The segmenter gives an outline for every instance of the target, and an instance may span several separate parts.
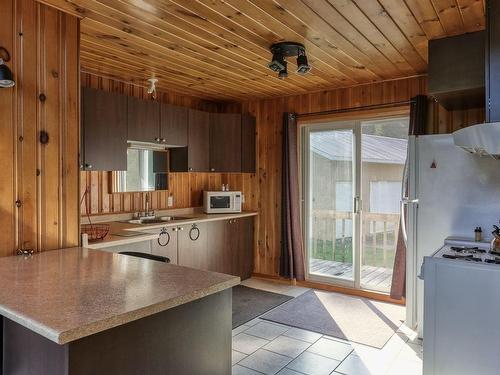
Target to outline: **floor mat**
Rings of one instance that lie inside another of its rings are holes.
[[[260,318],[308,330],[375,347],[381,349],[401,325],[405,318],[405,308],[401,306],[372,300],[365,298],[315,290],[311,290],[271,311]]]
[[[239,285],[234,287],[233,286],[232,313],[232,327],[233,329],[288,301],[294,298],[289,296],[265,291]]]

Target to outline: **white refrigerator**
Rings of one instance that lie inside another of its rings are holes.
[[[492,224],[498,224],[500,217],[500,161],[487,156],[482,157],[470,154],[454,144],[452,134],[437,135],[412,136],[409,141],[408,174],[408,196],[402,198],[407,204],[407,325],[417,327],[419,337],[422,337],[423,327],[423,281],[418,278],[424,256],[429,256],[442,246],[446,237],[453,236],[473,238],[475,227],[482,227],[484,237],[491,238]]]

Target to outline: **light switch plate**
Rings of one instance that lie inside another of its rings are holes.
[[[168,207],[172,207],[173,205],[173,196],[171,195],[169,195],[167,199],[167,205]]]

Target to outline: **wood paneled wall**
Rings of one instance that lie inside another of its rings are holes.
[[[456,110],[448,111],[438,103],[431,99],[429,99],[429,107],[426,134],[441,134],[452,133],[452,132],[468,126],[484,122],[485,120],[485,107],[463,110]]]
[[[167,209],[167,197],[172,194],[174,204],[172,208],[181,208],[200,207],[203,203],[203,190],[220,190],[222,184],[229,184],[231,190],[241,190],[245,195],[244,210],[258,210],[258,202],[257,183],[255,174],[243,173],[169,173],[169,191],[151,192],[151,209]],[[82,196],[87,188],[86,202],[81,204],[81,214],[85,215],[88,208],[90,215],[100,214],[134,212],[144,210],[145,193],[108,193],[108,176],[110,172],[95,172],[82,172],[81,185]]]
[[[202,190],[220,190],[222,183],[228,184],[232,190],[241,190],[245,195],[244,210],[257,210],[256,174],[240,173],[169,173],[169,191],[151,192],[152,209],[167,209],[167,197],[172,194],[174,203],[173,208],[180,208],[197,207],[202,205]],[[85,197],[80,206],[80,212],[83,216],[88,212],[92,215],[99,214],[132,212],[143,210],[145,198],[144,193],[120,193],[110,194],[108,185],[110,172],[86,171],[81,173],[81,180],[80,193],[82,198],[86,191]],[[82,73],[81,78],[82,86],[105,90],[142,98],[149,98],[146,90],[142,87],[87,73]],[[163,102],[211,112],[217,112],[227,110],[233,105],[209,101],[168,91],[159,91],[157,100]]]
[[[0,89],[0,223],[2,229],[0,255],[10,255],[20,248],[44,250],[77,245],[79,237],[78,193],[79,185],[78,150],[79,146],[79,64],[78,57],[79,23],[77,18],[31,0],[1,0],[0,5],[0,44],[10,52],[11,60],[8,64],[13,72],[16,82],[15,88]],[[50,141],[43,146],[39,141],[40,130],[48,132]]]
[[[279,272],[279,264],[281,233],[281,187],[282,117],[284,112],[295,112],[300,114],[346,108],[408,100],[415,95],[426,93],[427,89],[427,81],[426,76],[406,79],[376,83],[346,88],[265,100],[248,101],[243,103],[242,108],[257,117],[257,153],[258,207],[261,213],[257,218],[256,232],[257,242],[254,264],[254,272],[268,275],[277,276]]]

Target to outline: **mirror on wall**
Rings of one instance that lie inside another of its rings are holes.
[[[137,192],[161,190],[168,190],[168,150],[155,150],[132,147],[127,148],[127,171],[113,171],[111,174],[111,193],[132,192]]]

